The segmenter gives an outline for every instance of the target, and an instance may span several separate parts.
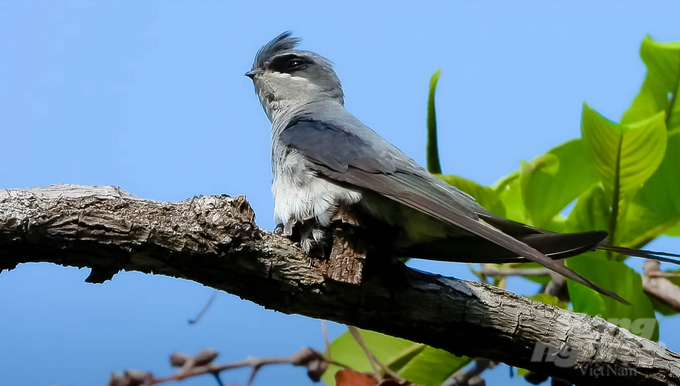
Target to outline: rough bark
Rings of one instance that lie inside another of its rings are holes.
[[[61,185],[52,187],[0,191],[0,269],[11,269],[24,262],[50,262],[63,265],[93,268],[88,281],[102,282],[122,269],[186,278],[239,296],[274,310],[336,321],[428,344],[461,355],[486,358],[572,381],[578,384],[616,385],[680,385],[680,355],[598,318],[571,312],[526,299],[492,286],[417,272],[399,265],[382,263],[352,264],[363,269],[356,285],[357,272],[339,273],[345,267],[330,260],[307,257],[289,240],[259,229],[254,222],[255,214],[244,197],[210,196],[172,203],[143,200],[117,188]],[[565,355],[575,363],[556,365],[554,356],[541,360],[532,357],[538,344],[573,349]]]

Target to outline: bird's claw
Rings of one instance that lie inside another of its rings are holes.
[[[318,249],[321,256],[325,256],[326,248],[329,238],[328,229],[322,227],[317,223],[313,221],[309,221],[302,224],[300,231],[300,244],[303,252],[308,255],[314,254],[315,250]]]
[[[294,231],[296,228],[299,233],[299,241],[302,251],[308,255],[317,254],[317,249],[321,256],[325,256],[326,248],[330,239],[329,229],[323,227],[316,221],[312,219],[304,221],[298,221],[294,219],[290,219],[283,223],[277,224],[274,230],[275,234],[290,238],[296,241],[297,237],[294,237]]]
[[[274,233],[285,237],[291,237],[293,234],[293,230],[297,222],[295,219],[290,219],[285,223],[286,224],[282,223],[277,224],[274,230]]]
[[[289,237],[293,235],[293,230],[297,222],[295,219],[289,219],[283,227],[283,229],[281,235],[287,237]]]

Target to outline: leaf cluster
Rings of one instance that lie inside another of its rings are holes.
[[[640,248],[662,235],[680,237],[680,102],[676,98],[680,90],[680,42],[660,43],[647,36],[643,41],[640,54],[647,68],[646,77],[639,93],[618,123],[605,117],[584,102],[581,119],[581,137],[566,142],[529,161],[521,161],[518,170],[501,179],[491,188],[462,177],[442,173],[439,159],[434,98],[440,71],[435,72],[430,82],[428,109],[427,163],[429,171],[474,197],[485,208],[498,215],[556,232],[609,231],[609,245]],[[625,306],[576,283],[567,282],[572,310],[599,316],[632,332],[654,340],[658,339],[658,325],[655,311],[667,314],[676,312],[657,299],[651,298],[643,291],[641,276],[624,263],[626,256],[598,251],[567,259],[567,266],[595,283],[616,293],[631,302],[633,306]],[[437,386],[470,362],[470,358],[458,358],[442,350],[364,330],[363,338],[379,359],[404,378],[417,384]],[[359,370],[371,369],[349,334],[345,333],[332,343],[334,358]],[[533,299],[564,307],[555,297],[542,294]],[[324,376],[326,383],[332,386],[334,370],[331,366]]]

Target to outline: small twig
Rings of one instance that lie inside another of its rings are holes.
[[[446,380],[441,386],[467,386],[474,378],[479,377],[481,373],[490,368],[496,366],[496,363],[486,359],[476,359],[474,367],[468,370],[464,369],[459,370]]]
[[[487,276],[547,276],[551,273],[547,268],[502,268],[490,265],[482,264],[480,272]]]
[[[647,273],[646,272],[647,276],[652,277],[673,278],[679,278],[680,276],[680,272],[666,272],[660,271],[654,272],[656,271],[650,271],[652,272]]]
[[[642,280],[643,290],[648,294],[658,299],[672,308],[677,311],[680,311],[680,288],[669,280],[668,277],[677,277],[675,276],[666,276],[663,274],[673,274],[660,271],[660,265],[658,261],[652,260],[647,260],[643,265],[644,273],[642,276]]]
[[[403,383],[406,381],[397,374],[379,360],[368,347],[361,336],[359,331],[356,327],[352,326],[347,326],[351,334],[362,349],[367,357],[372,368],[375,376],[380,383],[383,379],[379,371],[379,369],[383,371],[387,375],[391,378],[399,383]]]
[[[331,352],[331,344],[328,336],[327,329],[327,323],[325,320],[321,320],[322,335],[323,335],[324,342],[327,354],[326,357],[329,361],[330,360],[332,359]]]
[[[246,385],[247,386],[251,386],[255,378],[255,377],[261,366],[253,366],[251,372],[250,376]]]
[[[292,364],[294,356],[288,357],[250,357],[240,361],[219,365],[215,365],[211,364],[190,368],[184,371],[181,370],[175,374],[162,378],[157,378],[148,383],[148,385],[154,385],[176,381],[180,381],[188,378],[206,374],[217,374],[224,371],[240,368],[249,367],[253,368],[267,365],[282,364]],[[253,376],[251,373],[251,379]]]
[[[552,272],[550,274],[551,280],[546,286],[543,292],[556,297],[560,300],[568,303],[570,301],[569,296],[566,278],[556,273]]]
[[[251,385],[258,371],[264,366],[278,364],[288,364],[307,368],[308,375],[313,381],[318,382],[330,363],[343,368],[349,367],[339,362],[327,360],[319,351],[305,347],[289,357],[249,357],[240,361],[218,365],[211,363],[219,355],[215,350],[207,349],[202,351],[193,358],[181,353],[175,353],[170,357],[171,365],[181,368],[174,374],[166,377],[156,378],[150,373],[134,370],[127,370],[124,375],[112,373],[108,386],[149,386],[178,381],[197,376],[209,374],[213,375],[220,386],[224,386],[219,374],[223,371],[247,367],[253,368],[247,384]]]
[[[353,326],[347,326],[350,333],[354,338],[357,343],[362,349],[367,357],[372,369],[374,375],[379,382],[383,381],[380,373],[379,368],[376,362],[378,362],[377,359],[372,352],[366,345],[357,328]]]
[[[189,325],[198,323],[204,315],[209,309],[214,301],[218,293],[218,291],[217,290],[213,290],[211,297],[209,299],[201,310],[196,316],[195,318],[191,319],[188,320]]]
[[[480,282],[482,282],[486,284],[490,284],[489,283],[487,276],[482,273],[481,270],[476,270],[473,265],[473,264],[468,263],[467,265],[472,274],[479,278]],[[484,265],[483,263],[482,266]]]
[[[219,373],[214,373],[213,375],[218,384],[218,386],[224,386],[224,383],[222,381]]]

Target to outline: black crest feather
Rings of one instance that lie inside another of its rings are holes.
[[[260,68],[264,68],[265,65],[272,57],[281,52],[292,50],[297,46],[300,41],[300,39],[296,37],[292,37],[292,31],[286,31],[277,36],[264,46],[258,51],[253,64],[253,69]]]

